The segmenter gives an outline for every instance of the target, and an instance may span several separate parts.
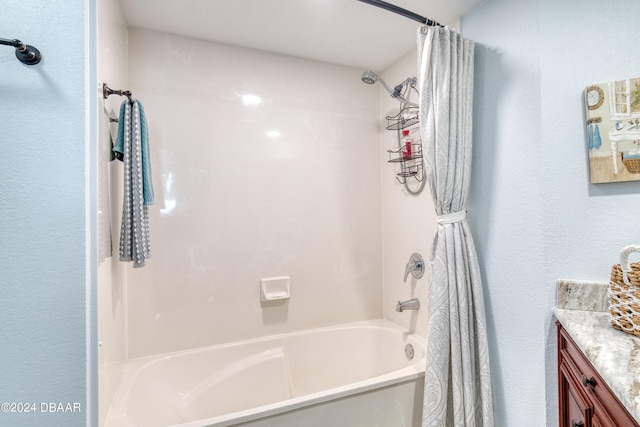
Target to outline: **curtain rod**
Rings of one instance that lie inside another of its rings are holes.
[[[443,27],[440,23],[424,17],[408,10],[402,8],[390,3],[380,0],[356,0],[367,4],[381,8],[390,11],[408,18],[421,23],[428,26],[438,26]]]
[[[0,45],[5,45],[10,46],[15,48],[15,54],[18,60],[27,65],[33,65],[37,64],[42,60],[42,56],[39,50],[33,46],[29,45],[25,45],[24,43],[17,39],[6,39],[0,38]]]

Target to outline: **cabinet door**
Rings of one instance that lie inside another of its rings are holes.
[[[560,427],[591,427],[592,408],[589,401],[584,395],[583,391],[570,374],[568,365],[563,361],[560,365],[559,374],[560,420]]]
[[[559,347],[558,352],[559,364],[564,364],[577,387],[581,389],[586,400],[588,400],[593,409],[593,413],[597,414],[599,423],[604,427],[640,427],[611,391],[588,360],[569,336],[565,330],[559,327],[558,339]],[[561,375],[559,368],[559,376]]]
[[[605,415],[599,416],[598,412],[596,411],[593,416],[592,419],[592,427],[617,427],[617,425],[609,419],[609,417]]]

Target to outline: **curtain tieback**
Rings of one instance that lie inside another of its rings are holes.
[[[466,218],[466,211],[461,211],[459,212],[442,215],[437,217],[437,223],[440,224],[450,224],[459,222]]]

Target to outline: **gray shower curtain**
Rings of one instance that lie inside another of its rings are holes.
[[[424,401],[422,427],[493,427],[493,409],[485,314],[480,269],[473,241],[466,218],[465,206],[470,180],[472,144],[472,109],[474,42],[447,28],[425,26],[418,31],[420,107],[420,128],[422,135],[426,174],[438,218],[430,259],[431,272],[428,295],[428,320]]]

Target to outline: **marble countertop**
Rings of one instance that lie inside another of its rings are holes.
[[[614,329],[609,325],[609,313],[604,311],[583,310],[574,308],[564,308],[560,306],[554,309],[554,314],[603,379],[636,421],[640,422],[640,338]]]

